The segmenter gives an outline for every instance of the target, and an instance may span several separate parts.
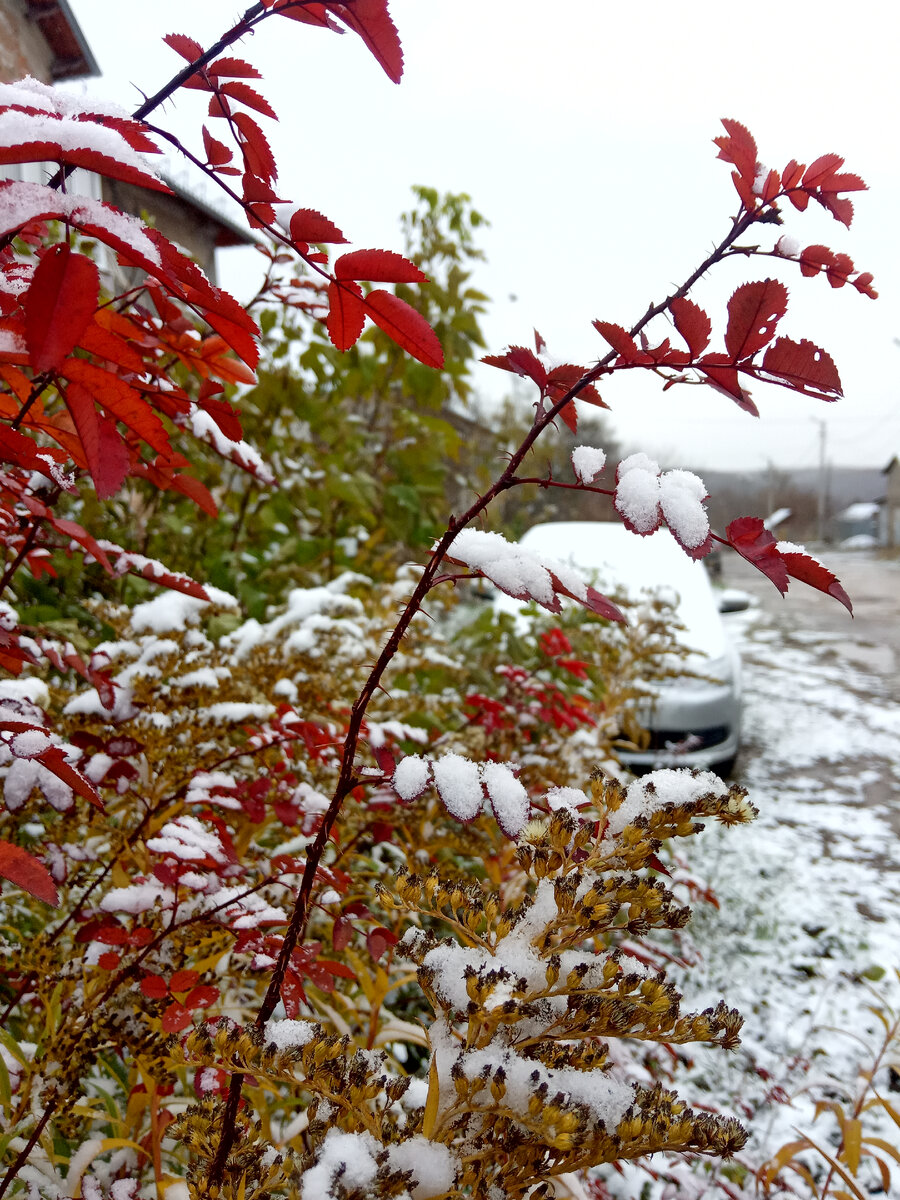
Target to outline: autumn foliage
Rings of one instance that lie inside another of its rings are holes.
[[[5,789],[0,868],[19,940],[7,956],[0,1086],[11,1122],[0,1195],[64,1186],[90,1200],[130,1200],[147,1183],[175,1197],[360,1196],[550,1195],[550,1179],[659,1150],[731,1155],[745,1138],[732,1118],[695,1112],[656,1080],[635,1046],[693,1040],[733,1046],[741,1019],[725,1007],[685,1016],[651,931],[678,933],[688,914],[664,880],[663,841],[694,832],[702,815],[737,824],[753,814],[741,791],[704,776],[624,787],[589,773],[566,739],[577,730],[596,730],[596,752],[629,733],[625,681],[613,703],[621,608],[562,563],[525,555],[498,534],[475,528],[500,494],[535,484],[607,495],[636,537],[666,526],[693,559],[728,546],[786,592],[792,578],[851,604],[833,572],[749,515],[713,532],[701,479],[635,454],[617,464],[610,487],[578,468],[568,480],[524,474],[528,452],[558,417],[575,433],[580,403],[602,408],[620,371],[650,370],[665,387],[700,383],[757,416],[748,388],[767,383],[825,403],[841,398],[840,374],[825,349],[778,334],[789,296],[776,278],[742,283],[720,317],[689,298],[696,280],[728,257],[770,257],[873,298],[872,279],[846,256],[778,233],[786,218],[814,202],[848,226],[862,181],[835,154],[767,170],[747,129],[729,119],[714,144],[731,171],[740,206],[725,237],[682,285],[629,327],[597,318],[602,354],[593,365],[553,364],[541,336],[483,360],[534,385],[535,421],[500,473],[422,554],[423,569],[380,584],[370,596],[357,576],[293,593],[284,611],[265,622],[242,620],[233,597],[102,536],[81,513],[85,497],[107,502],[131,485],[180,494],[213,520],[217,501],[192,463],[201,440],[266,488],[278,481],[242,436],[241,397],[261,361],[257,320],[154,228],[76,190],[78,170],[167,192],[152,163],[166,142],[215,182],[273,247],[263,300],[313,313],[338,351],[350,351],[369,321],[405,353],[436,372],[445,365],[442,344],[423,314],[391,287],[429,284],[413,260],[392,250],[355,248],[329,216],[301,207],[279,223],[278,170],[263,125],[275,118],[253,65],[230,50],[270,20],[286,35],[346,30],[361,39],[394,84],[403,74],[402,46],[384,0],[342,3],[261,0],[207,49],[180,33],[164,40],[185,65],[130,116],[28,80],[0,87],[1,164],[50,163],[48,183],[0,182],[0,665],[8,677],[0,714],[0,757]],[[572,626],[538,624],[529,662],[500,662],[492,679],[437,687],[453,650],[426,642],[422,604],[472,576],[558,615],[568,599],[610,624],[581,658]],[[167,591],[133,609],[97,604],[103,634],[89,651],[17,618],[19,580],[50,578],[71,555],[115,578],[129,573]],[[190,146],[153,122],[164,102],[182,87],[208,96],[208,117]],[[224,611],[234,618],[224,635],[212,633],[208,618]],[[607,698],[589,670],[605,653]],[[137,280],[116,294],[110,264]],[[629,642],[633,664],[654,657]]]

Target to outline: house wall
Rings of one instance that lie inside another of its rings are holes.
[[[52,51],[36,26],[27,16],[24,3],[19,0],[0,0],[0,82],[12,82],[30,74],[42,82],[51,83]]]
[[[212,221],[205,219],[197,209],[188,207],[178,198],[105,177],[102,181],[103,200],[125,211],[138,215],[146,214],[149,220],[163,235],[183,248],[198,264],[212,284],[216,283],[215,246],[218,229]]]

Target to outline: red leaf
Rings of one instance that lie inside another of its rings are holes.
[[[827,401],[833,401],[842,395],[842,385],[834,362],[826,352],[805,339],[797,343],[787,338],[780,338],[767,350],[763,360],[761,370],[794,390]]]
[[[368,950],[373,960],[378,962],[388,948],[395,945],[398,939],[391,931],[381,927],[377,927],[367,933],[366,940]]]
[[[141,993],[149,999],[162,999],[168,996],[169,992],[168,986],[164,978],[160,975],[152,973],[142,977],[139,985]]]
[[[387,0],[353,0],[352,4],[343,5],[334,15],[348,27],[358,33],[392,81],[399,84],[403,71],[403,54],[398,32],[388,12]]]
[[[485,364],[503,369],[522,377],[530,378],[543,391],[547,384],[548,380],[546,369],[543,364],[532,351],[524,347],[512,346],[502,355],[486,355],[480,360]],[[557,399],[562,397],[561,391]]]
[[[0,146],[0,164],[50,160],[63,165],[78,167],[153,190],[171,194],[171,189],[151,172],[86,146],[61,146],[59,142],[42,136],[39,140],[22,141],[10,146]]]
[[[40,372],[57,369],[78,342],[97,306],[100,286],[99,274],[96,265],[86,256],[72,251],[67,242],[52,247],[44,254],[36,269],[25,300],[25,337],[34,370]]]
[[[211,135],[205,126],[202,126],[202,133],[207,162],[214,167],[225,165],[230,162],[233,156],[231,149]]]
[[[838,196],[837,192],[823,191],[815,197],[835,218],[849,228],[852,222],[854,211],[852,202],[848,199]]]
[[[390,251],[365,249],[343,254],[335,263],[335,277],[340,280],[357,280],[400,283],[427,282],[427,276],[413,263],[399,254]]]
[[[783,596],[788,590],[788,572],[782,557],[776,549],[776,540],[760,518],[744,517],[735,520],[728,525],[726,532],[730,545],[743,557],[755,566],[772,581]]]
[[[238,81],[231,81],[220,86],[220,92],[257,111],[268,117],[277,120],[277,114],[266,99],[259,93],[248,85]]]
[[[118,953],[110,951],[100,954],[97,960],[97,965],[102,969],[111,971],[117,968],[122,958]]]
[[[113,568],[105,551],[93,537],[79,524],[66,518],[60,518],[49,515],[47,518],[54,529],[70,538],[83,547],[109,574],[113,574]]]
[[[424,364],[437,369],[442,368],[444,363],[443,351],[439,340],[431,327],[422,315],[400,298],[384,290],[374,290],[362,300],[366,311],[371,318],[394,342]]]
[[[577,427],[578,423],[577,410],[573,400],[562,407],[558,414],[569,429],[573,434],[577,433]]]
[[[56,746],[51,746],[38,757],[41,763],[67,785],[101,811],[106,811],[98,794],[90,781],[77,771],[67,762],[61,749]]]
[[[638,348],[630,335],[619,325],[594,319],[592,323],[594,327],[605,339],[625,362],[631,364],[648,364],[653,362],[652,357]]]
[[[184,1000],[185,1007],[192,1010],[207,1007],[213,1004],[219,999],[220,993],[219,989],[212,985],[201,985],[190,990]]]
[[[62,373],[69,379],[81,384],[111,415],[125,424],[156,451],[168,457],[171,453],[168,436],[161,420],[135,390],[117,376],[84,359],[68,358],[63,365]]]
[[[852,604],[849,597],[834,574],[814,558],[801,552],[782,549],[780,554],[789,575],[837,599],[852,614]]]
[[[720,353],[712,353],[704,356],[698,365],[701,371],[713,387],[732,398],[740,407],[754,416],[760,416],[757,407],[741,386],[736,368],[729,361],[728,356]]]
[[[339,229],[324,215],[313,209],[298,209],[292,215],[290,221],[290,234],[293,241],[298,242],[318,244],[346,244],[347,240]]]
[[[146,369],[146,365],[141,355],[128,340],[97,322],[98,318],[104,322],[107,318],[95,313],[95,320],[89,322],[79,339],[78,345],[92,354],[96,358],[100,358],[123,367],[132,372],[142,374]]]
[[[676,328],[688,346],[692,358],[697,358],[708,346],[711,330],[711,322],[708,314],[692,301],[682,298],[677,298],[669,305]]]
[[[344,963],[332,960],[318,959],[316,964],[334,976],[349,979],[355,980],[356,976],[352,969]]]
[[[244,139],[241,143],[241,151],[248,169],[263,179],[269,181],[277,177],[277,167],[269,144],[262,130],[254,120],[246,113],[238,112],[231,118]]]
[[[802,178],[805,166],[792,159],[786,166],[781,177],[781,186],[785,191],[789,191],[797,187]]]
[[[206,69],[209,74],[214,76],[235,77],[261,79],[262,75],[255,67],[243,60],[231,57],[222,57],[209,64]]]
[[[300,975],[291,968],[287,968],[281,987],[281,997],[285,1010],[285,1014],[288,1019],[295,1019],[300,1011],[300,1003],[308,1003]]]
[[[218,508],[208,488],[199,480],[185,473],[178,473],[172,477],[171,484],[172,488],[189,498],[203,511],[209,516],[215,519],[218,515]]]
[[[344,917],[341,917],[334,921],[332,936],[333,948],[338,952],[346,948],[352,938],[354,930],[351,922]]]
[[[162,40],[166,44],[189,62],[194,62],[203,55],[203,47],[193,39],[184,34],[169,34],[164,36]]]
[[[733,363],[751,356],[772,340],[778,320],[784,315],[787,305],[787,290],[781,282],[768,279],[764,281],[744,284],[735,291],[728,304],[729,319],[725,337],[726,348]]]
[[[844,162],[842,157],[833,153],[828,153],[814,160],[806,170],[803,176],[803,187],[811,188],[823,186]]]
[[[184,1029],[192,1023],[191,1011],[178,1002],[172,1002],[163,1013],[161,1023],[163,1031],[167,1033],[177,1033]]]
[[[200,977],[197,971],[190,969],[182,969],[174,973],[169,980],[169,984],[170,990],[174,993],[186,991],[192,988],[197,984]]]
[[[59,907],[59,899],[56,886],[49,872],[41,862],[22,848],[9,842],[0,840],[0,876],[39,899],[55,907]]]
[[[253,333],[216,311],[207,310],[204,314],[206,321],[250,368],[254,369],[258,365],[260,350]]]
[[[64,389],[60,389],[67,408],[74,422],[96,490],[98,499],[107,499],[117,493],[128,472],[130,461],[127,448],[118,433],[115,422],[112,418],[97,411],[93,397],[83,386],[76,382],[72,382]]]
[[[722,123],[728,136],[715,138],[714,142],[720,149],[717,157],[735,165],[742,176],[748,176],[752,179],[755,175],[758,158],[758,152],[756,142],[746,127],[735,120],[722,118]]]
[[[807,247],[800,252],[799,259],[801,274],[807,277],[811,277],[815,275],[824,267],[830,266],[835,261],[835,254],[827,247],[820,244],[815,244]]]
[[[592,587],[588,587],[586,599],[582,602],[584,607],[609,620],[626,623],[626,618],[612,602]]]
[[[243,432],[238,412],[231,404],[221,397],[210,392],[204,393],[202,389],[197,403],[213,419],[220,430],[229,440],[237,442],[243,440]]]
[[[361,288],[354,282],[339,284],[332,280],[328,286],[329,309],[326,326],[330,339],[337,349],[343,352],[348,350],[357,342],[366,320]]]

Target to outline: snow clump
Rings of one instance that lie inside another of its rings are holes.
[[[581,484],[590,484],[593,480],[604,468],[606,461],[606,455],[603,450],[585,445],[579,445],[572,451],[571,460],[574,473]]]

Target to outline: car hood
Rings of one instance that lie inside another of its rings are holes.
[[[730,645],[707,572],[702,562],[691,560],[667,530],[661,529],[646,537],[634,534],[617,524],[602,522],[554,522],[534,526],[519,541],[523,548],[577,567],[604,593],[620,591],[637,603],[654,593],[672,602],[678,619],[685,629],[678,632],[678,641],[701,658],[720,659],[730,654]],[[503,596],[500,607],[520,607],[514,600],[507,606]],[[702,669],[702,662],[690,666]]]

